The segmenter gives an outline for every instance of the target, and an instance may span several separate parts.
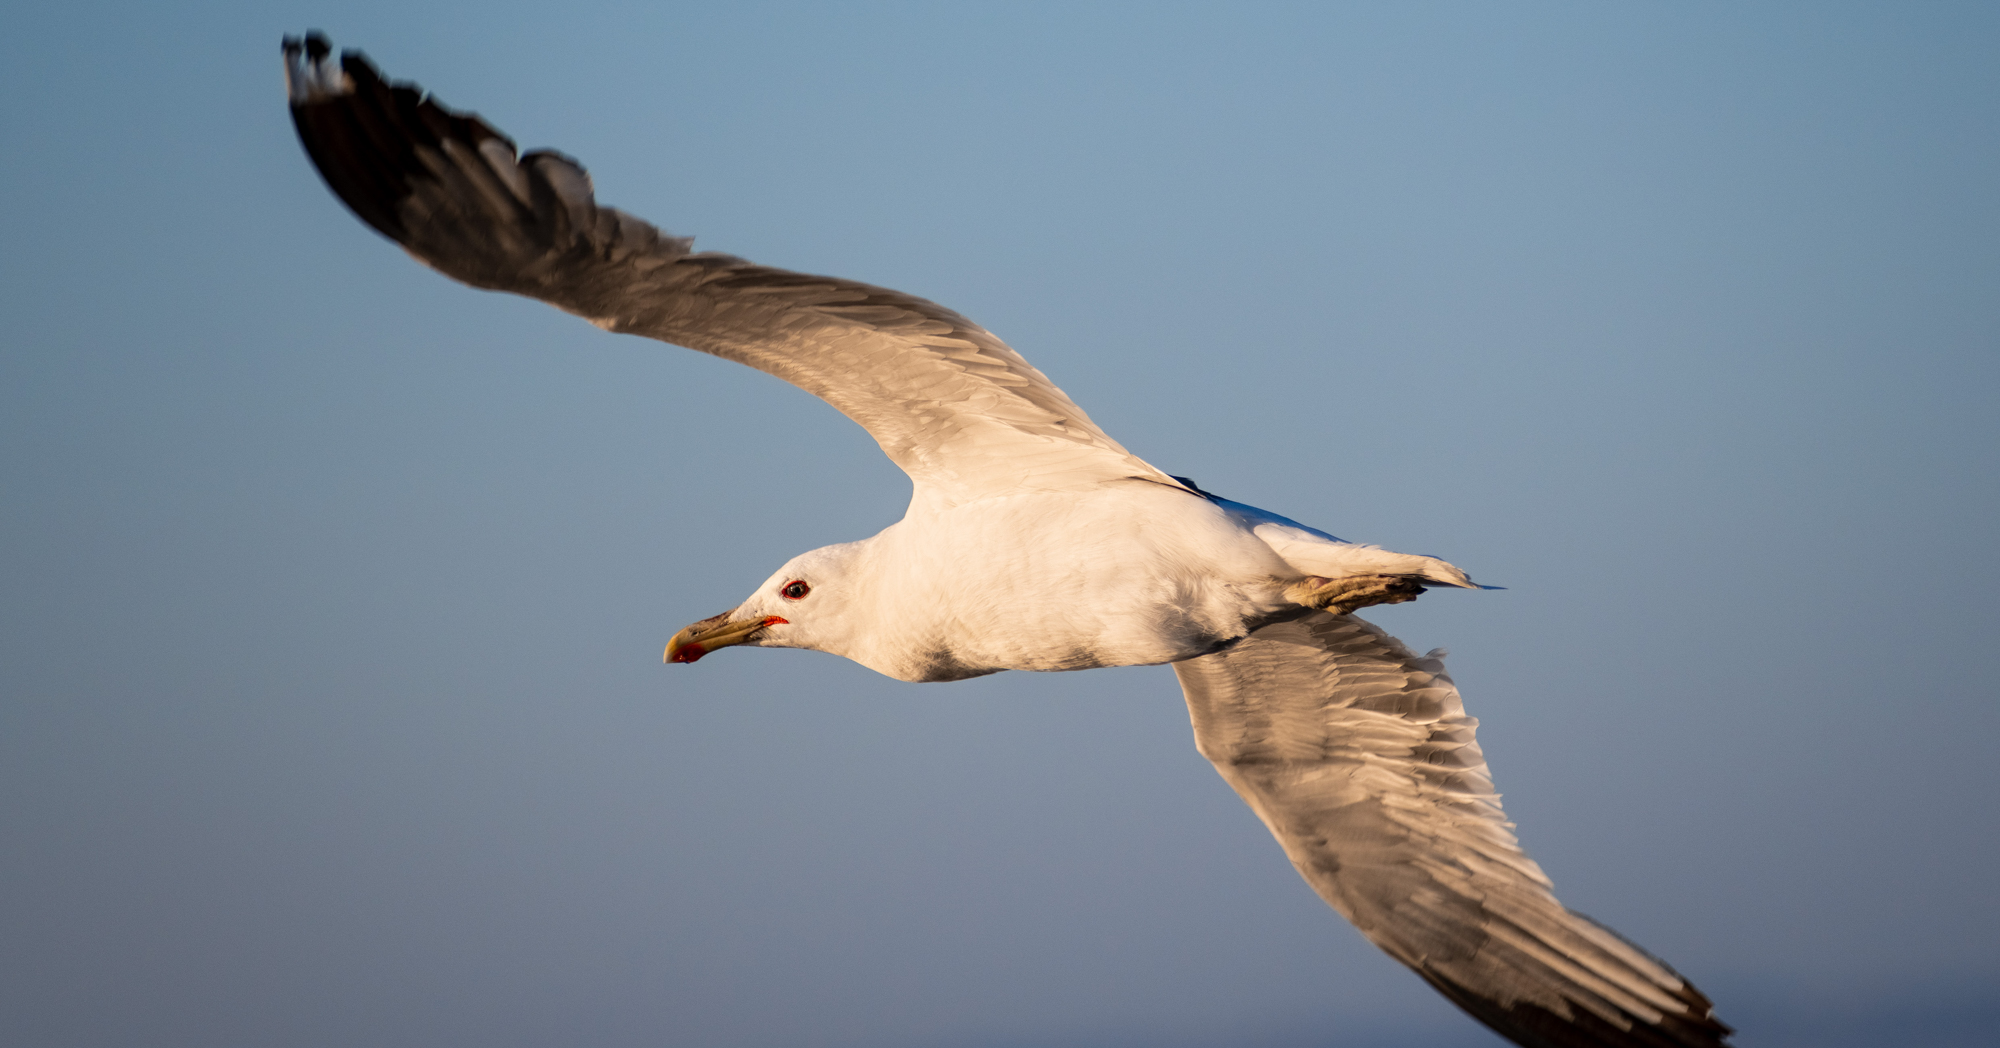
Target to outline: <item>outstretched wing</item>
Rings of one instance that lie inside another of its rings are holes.
[[[362,54],[346,51],[335,66],[323,36],[285,43],[291,111],[305,149],[333,191],[362,219],[426,264],[465,284],[538,298],[610,330],[653,337],[750,365],[816,394],[865,428],[926,497],[953,503],[1024,489],[1068,489],[1131,477],[1179,486],[1106,435],[1062,391],[999,339],[961,315],[920,298],[865,284],[762,267],[728,255],[691,252],[692,239],[667,236],[643,220],[595,203],[589,176],[577,162],[551,151],[517,155],[513,142],[475,116],[444,108],[412,85],[385,82]]]
[[[1544,1048],[1692,1048],[1722,1045],[1730,1030],[1712,1017],[1709,1000],[1667,966],[1554,898],[1548,878],[1521,849],[1499,804],[1469,718],[1437,652],[1420,658],[1377,627],[1352,616],[1314,615],[1262,628],[1228,651],[1174,664],[1186,694],[1199,749],[1266,823],[1306,881],[1363,934],[1482,1022],[1519,1044]]]

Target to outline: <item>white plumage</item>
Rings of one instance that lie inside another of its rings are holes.
[[[334,63],[323,37],[285,42],[292,110],[303,144],[333,190],[365,221],[440,273],[479,287],[531,295],[613,331],[654,337],[751,365],[818,395],[863,426],[915,483],[907,517],[874,537],[806,552],[786,563],[736,608],[683,629],[668,647],[669,660],[690,662],[723,645],[804,647],[840,655],[904,681],[948,681],[994,672],[1173,663],[1183,685],[1200,750],[1263,819],[1312,888],[1374,941],[1480,1020],[1522,1045],[1717,1046],[1728,1035],[1698,991],[1660,962],[1560,904],[1506,822],[1458,695],[1436,652],[1420,658],[1350,611],[1472,582],[1446,562],[1349,543],[1276,515],[1212,495],[1133,456],[1009,346],[964,317],[925,300],[852,281],[786,272],[711,253],[595,201],[583,167],[553,152],[517,155],[512,143],[477,118],[443,108],[408,85],[389,85],[355,52]]]

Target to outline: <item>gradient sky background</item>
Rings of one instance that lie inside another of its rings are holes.
[[[1746,1047],[2000,1044],[2000,824],[1994,779],[2000,340],[2000,8],[1899,3],[854,4],[83,3],[10,7],[0,38],[5,252],[0,254],[0,1042],[25,1046],[728,1046],[732,1048],[1451,1048],[1496,1043],[1319,904],[1252,816],[1194,751],[1172,672],[1160,667],[908,686],[818,653],[729,651],[694,668],[658,665],[675,628],[733,605],[792,553],[869,534],[900,516],[908,484],[859,429],[816,400],[744,367],[596,329],[541,305],[453,286],[361,226],[327,193],[297,147],[280,88],[279,35],[317,26],[514,135],[582,158],[605,201],[759,262],[874,281],[944,301],[1009,339],[1136,452],[1211,489],[1356,539],[1447,557],[1505,592],[1443,594],[1369,615],[1419,649],[1447,645],[1510,812],[1565,900],[1665,956],[1711,995]]]

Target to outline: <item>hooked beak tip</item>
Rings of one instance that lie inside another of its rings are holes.
[[[685,628],[674,636],[666,647],[663,657],[663,663],[694,663],[715,648],[745,643],[761,630],[772,625],[789,624],[787,619],[773,615],[757,620],[729,622],[724,613]]]

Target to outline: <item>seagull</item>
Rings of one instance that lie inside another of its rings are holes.
[[[1429,588],[1481,588],[1448,562],[1352,542],[1204,490],[1137,458],[1008,345],[964,316],[918,297],[850,280],[790,272],[707,251],[597,201],[580,163],[552,150],[525,152],[475,114],[448,109],[411,83],[387,82],[360,51],[333,52],[317,31],[282,42],[291,112],[304,149],[332,191],[365,223],[438,272],[471,286],[534,297],[610,331],[642,335],[750,365],[821,398],[862,426],[914,483],[906,518],[873,536],[793,556],[735,608],[680,629],[664,649],[665,662],[692,663],[725,646],[806,648],[841,656],[902,681],[949,682],[997,672],[1172,664],[1182,686],[1199,750],[1263,821],[1306,882],[1367,938],[1494,1032],[1530,1048],[1693,1048],[1724,1045],[1730,1033],[1704,995],[1662,961],[1555,899],[1549,879],[1517,843],[1441,650],[1419,656],[1354,611],[1412,600]]]

